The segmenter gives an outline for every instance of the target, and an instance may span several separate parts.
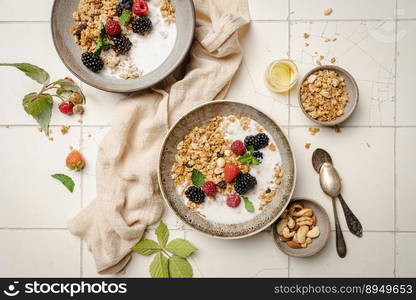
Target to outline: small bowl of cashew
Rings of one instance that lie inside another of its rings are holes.
[[[288,255],[298,257],[306,257],[311,256],[319,252],[326,244],[328,240],[330,231],[330,223],[328,215],[323,207],[315,201],[307,198],[292,198],[287,208],[272,226],[273,238],[275,243],[279,249]]]

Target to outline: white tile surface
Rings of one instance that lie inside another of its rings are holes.
[[[397,47],[398,54],[397,61],[397,125],[409,126],[410,125],[416,125],[416,119],[413,112],[416,110],[416,101],[414,101],[414,84],[416,77],[414,71],[414,67],[416,63],[416,58],[413,51],[416,40],[416,21],[398,21],[398,37],[401,36],[398,40]]]
[[[49,21],[50,19],[51,12],[53,0],[42,0],[38,1],[26,0],[21,0],[17,1],[13,0],[0,0],[0,7],[3,7],[0,11],[0,22],[3,21]]]
[[[416,141],[416,128],[397,128],[397,184],[396,188],[397,214],[397,230],[409,230],[416,231],[416,224],[413,211],[416,211],[416,203],[414,195],[415,183],[415,178],[414,171],[416,168],[416,160],[414,148],[408,146],[410,141]]]
[[[250,11],[250,16],[252,20],[278,20],[287,19],[288,15],[288,0],[248,0],[249,7]]]
[[[347,246],[347,256],[343,259],[338,257],[335,247],[335,232],[331,232],[330,238],[327,244],[323,250],[314,256],[307,259],[301,258],[290,258],[290,276],[293,277],[394,277],[394,235],[391,233],[367,232],[362,238],[358,238],[346,232],[344,234]],[[379,245],[376,250],[375,245]]]
[[[313,1],[305,0],[290,0],[291,19],[323,19],[327,20],[336,19],[377,19],[394,18],[395,4],[395,0],[378,0],[376,5],[373,1],[349,0],[351,1],[335,0],[317,0]],[[331,7],[333,11],[331,15],[327,16],[324,15],[324,10]]]
[[[3,242],[2,243],[0,259],[0,277],[79,277],[80,273],[80,240],[65,230],[0,230],[0,238]]]
[[[336,60],[335,65],[342,67],[351,73],[357,82],[360,95],[359,101],[356,111],[345,125],[362,125],[367,126],[394,125],[394,72],[395,68],[394,21],[356,22],[335,21],[333,22],[295,22],[291,28],[291,58],[295,60],[298,66],[301,79],[307,71],[318,65],[316,62],[320,56],[324,56],[321,64],[330,64],[329,59],[335,56]],[[291,125],[309,125],[314,124],[303,113],[298,104],[298,93],[294,90],[290,95],[292,107],[290,113]],[[302,36],[307,32],[310,36],[307,40]],[[305,42],[309,43],[309,47],[305,47]],[[331,42],[324,42],[329,38]]]
[[[343,128],[341,133],[337,133],[333,130],[328,128],[321,128],[321,131],[314,136],[310,135],[307,128],[290,128],[290,140],[295,152],[298,174],[294,195],[298,197],[308,197],[319,201],[326,209],[330,217],[333,229],[333,220],[332,205],[329,197],[324,194],[320,187],[318,174],[314,170],[311,163],[312,152],[317,148],[323,148],[329,152],[342,179],[342,195],[350,208],[360,220],[365,230],[394,230],[394,167],[393,163],[394,153],[394,146],[393,139],[395,131],[391,128]],[[338,211],[342,229],[348,230],[340,204]],[[311,143],[310,149],[305,149],[305,143]]]
[[[414,246],[413,246],[416,242],[416,233],[398,233],[397,236],[397,257],[396,255],[397,265],[396,272],[398,277],[416,277],[416,260],[414,256]]]
[[[0,135],[2,139],[2,147],[0,147],[1,169],[7,170],[7,175],[3,173],[0,182],[1,197],[0,206],[0,227],[53,227],[65,228],[67,219],[80,209],[80,174],[69,171],[65,165],[65,158],[70,151],[69,146],[78,147],[80,138],[80,128],[71,128],[67,135],[62,136],[57,127],[52,127],[54,140],[50,142],[46,136],[34,127],[14,127],[8,128],[0,127]],[[70,193],[61,183],[50,177],[56,173],[63,173],[71,176],[75,182],[74,192]]]
[[[398,10],[397,11],[397,15],[398,19],[403,19],[416,18],[416,2],[412,0],[397,0],[397,6]]]

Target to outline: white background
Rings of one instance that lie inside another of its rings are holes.
[[[317,200],[326,208],[333,222],[331,203],[321,190],[310,162],[313,149],[323,147],[330,152],[343,179],[344,197],[363,224],[364,234],[361,240],[349,233],[342,216],[341,221],[348,248],[348,256],[344,259],[337,258],[333,231],[327,246],[317,255],[307,259],[289,258],[275,247],[269,230],[246,239],[227,241],[208,238],[185,226],[168,211],[164,217],[172,236],[185,237],[200,249],[191,259],[196,276],[280,277],[367,276],[416,276],[416,260],[414,254],[416,246],[415,152],[416,128],[415,68],[416,64],[416,0],[383,0],[373,1],[351,0],[249,0],[252,24],[241,37],[245,55],[241,67],[232,83],[228,98],[249,103],[270,114],[287,132],[296,155],[298,174],[295,196],[306,196]],[[52,120],[53,142],[38,132],[36,122],[22,110],[21,100],[25,94],[37,88],[37,84],[12,68],[0,68],[0,276],[96,276],[94,261],[85,244],[66,231],[66,222],[95,197],[95,158],[98,145],[109,128],[114,105],[122,95],[107,93],[82,84],[87,99],[86,112],[80,125],[78,116],[65,117],[55,109]],[[345,68],[356,78],[360,91],[360,101],[356,112],[339,133],[326,128],[314,136],[307,133],[311,124],[298,108],[295,91],[288,95],[274,95],[263,85],[263,71],[273,59],[291,57],[298,64],[301,75],[313,67],[321,54],[325,64],[332,57],[336,57],[336,64]],[[0,60],[6,62],[30,62],[45,68],[54,79],[70,75],[56,54],[51,38],[49,17],[53,0],[0,0]],[[80,149],[88,162],[83,173],[71,174],[77,183],[73,195],[51,178],[49,174],[65,172],[64,161],[70,146]],[[135,255],[124,276],[148,276],[147,270],[150,259]],[[59,132],[59,125],[71,124],[70,132],[64,136]],[[304,32],[310,33],[309,47],[305,47]],[[333,7],[332,15],[325,17],[322,10]],[[335,42],[325,42],[325,38],[338,38]],[[148,238],[154,235],[153,227],[148,230]],[[305,143],[311,143],[311,149],[305,149]]]

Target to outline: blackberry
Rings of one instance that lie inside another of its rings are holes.
[[[251,189],[257,184],[257,181],[255,177],[248,173],[242,173],[237,177],[236,182],[234,186],[235,190],[238,194],[242,195],[246,193]]]
[[[112,38],[113,44],[112,48],[114,49],[117,54],[124,54],[128,52],[131,49],[132,45],[131,41],[125,36],[120,35]]]
[[[118,3],[116,7],[115,15],[119,17],[121,16],[123,11],[123,7],[121,3]]]
[[[267,146],[269,142],[269,137],[264,133],[260,133],[254,136],[252,135],[245,137],[244,142],[246,148],[250,147],[248,146],[253,146],[254,150],[258,150],[263,148]]]
[[[103,68],[104,64],[100,57],[94,57],[93,52],[86,52],[82,54],[81,57],[82,62],[87,68],[96,73],[100,71]]]
[[[202,189],[194,186],[190,186],[185,192],[185,196],[191,201],[198,204],[203,203],[205,198],[205,194]]]
[[[131,0],[120,0],[120,5],[121,3],[122,8],[130,10],[132,7],[133,1]]]
[[[152,28],[152,23],[150,19],[146,16],[141,16],[137,18],[134,18],[132,22],[131,23],[133,32],[144,35],[146,33],[150,32],[150,31]]]
[[[217,186],[221,189],[225,189],[227,187],[227,183],[224,181],[219,181],[221,182],[217,183]]]
[[[255,151],[251,154],[260,162],[262,162],[263,158],[263,153],[259,151]]]

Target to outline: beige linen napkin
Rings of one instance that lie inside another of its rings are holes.
[[[102,142],[99,149],[96,168],[97,178],[97,197],[74,218],[68,224],[68,228],[71,233],[85,239],[94,256],[98,273],[116,273],[123,270],[131,258],[131,247],[141,239],[147,226],[158,221],[162,216],[164,204],[158,188],[157,173],[158,154],[163,138],[171,124],[193,106],[210,100],[223,98],[228,89],[231,80],[238,68],[242,59],[241,49],[238,40],[238,29],[249,22],[248,11],[246,0],[194,0],[197,15],[197,24],[194,43],[190,53],[190,60],[186,68],[186,74],[181,80],[174,82],[162,89],[155,89],[140,93],[133,94],[119,101],[114,112],[112,128]]]

